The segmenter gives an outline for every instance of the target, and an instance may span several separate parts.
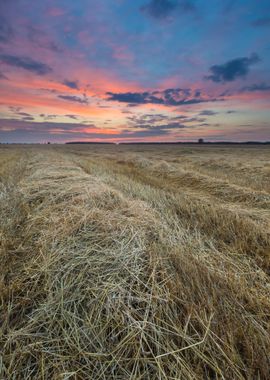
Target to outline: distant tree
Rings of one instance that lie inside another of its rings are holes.
[[[198,138],[198,143],[200,144],[204,143],[204,141],[201,137],[199,140]]]

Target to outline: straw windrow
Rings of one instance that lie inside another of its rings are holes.
[[[248,210],[248,197],[243,202],[232,194],[240,184],[224,187],[225,195],[213,190],[218,181],[204,188],[199,199],[200,182],[204,186],[205,176],[199,176],[192,193],[187,191],[194,181],[186,181],[183,191],[178,191],[184,178],[169,161],[163,164],[148,150],[134,167],[128,163],[129,155],[117,150],[111,154],[117,160],[109,160],[102,148],[95,148],[89,153],[86,148],[64,147],[32,148],[24,158],[25,166],[20,169],[21,175],[9,178],[3,173],[0,203],[3,217],[1,223],[2,244],[1,249],[1,293],[0,378],[9,379],[268,379],[270,343],[269,334],[269,316],[270,312],[268,271],[269,265],[269,222],[267,208],[260,197]],[[14,158],[14,173],[18,168],[18,160]],[[247,194],[247,188],[240,188],[239,194]],[[17,148],[19,156],[26,153]]]

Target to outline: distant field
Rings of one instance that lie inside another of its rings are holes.
[[[14,146],[1,145],[0,154],[0,379],[118,379],[216,379],[269,379],[270,323],[270,146],[221,146],[87,145]]]

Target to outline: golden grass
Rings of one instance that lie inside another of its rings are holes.
[[[0,378],[9,379],[269,379],[270,322],[269,274],[270,264],[270,210],[269,177],[270,149],[254,147],[92,146],[58,146],[0,147],[0,235],[1,239],[0,268]]]

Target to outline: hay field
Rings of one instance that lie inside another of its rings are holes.
[[[94,379],[184,379],[269,379],[270,328],[270,146],[175,146],[127,145],[9,146],[1,145],[0,153],[0,379]]]

